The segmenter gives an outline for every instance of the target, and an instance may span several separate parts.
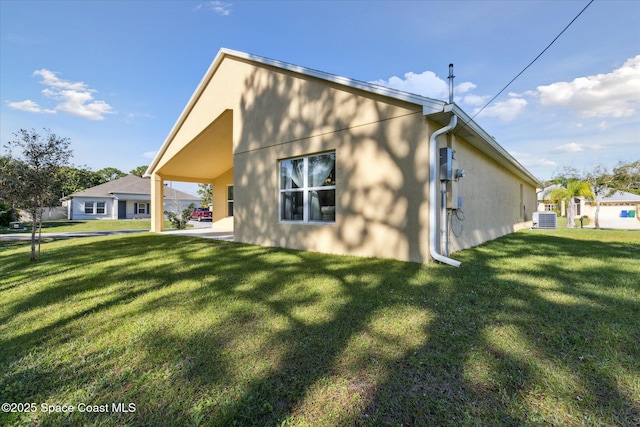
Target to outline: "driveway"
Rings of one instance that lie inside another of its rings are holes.
[[[148,232],[148,230],[116,230],[112,231],[99,231],[77,232],[52,232],[42,233],[42,239],[59,239],[79,237],[105,236],[115,234],[130,234],[135,233]],[[0,234],[0,241],[31,240],[31,233],[16,233],[14,234]]]
[[[194,227],[182,230],[167,230],[161,234],[173,234],[213,239],[229,241],[233,241],[233,231],[222,229],[213,229],[211,222],[206,222],[188,221]],[[61,239],[82,237],[102,236],[120,234],[145,233],[149,230],[116,230],[112,231],[98,231],[76,232],[52,232],[42,233],[42,239]],[[0,234],[0,241],[19,241],[31,239],[31,233],[17,233],[13,234]]]
[[[189,221],[189,224],[194,227],[182,230],[173,230],[163,231],[163,234],[181,235],[213,239],[229,241],[233,241],[233,231],[219,228],[213,228],[210,221],[201,222],[193,221]]]

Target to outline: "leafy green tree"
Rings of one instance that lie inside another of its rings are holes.
[[[628,162],[620,161],[617,166],[613,170],[613,175],[611,184],[614,189],[629,192],[640,195],[640,160],[634,160],[636,161]]]
[[[560,170],[555,172],[554,177],[549,181],[553,184],[559,184],[566,188],[569,182],[570,181],[579,179],[580,175],[577,169],[569,166],[566,166]]]
[[[102,183],[121,178],[127,175],[127,174],[116,168],[112,167],[108,167],[100,169],[96,173],[101,177]]]
[[[600,203],[600,198],[609,196],[613,190],[612,188],[613,176],[608,173],[607,168],[602,165],[597,165],[590,171],[586,173],[584,179],[589,185],[596,204],[596,208],[594,216],[595,226],[596,229],[600,229],[599,219]]]
[[[199,189],[198,187],[197,193],[201,198],[201,207],[207,207],[212,204],[212,185],[210,184],[198,184]]]
[[[135,175],[142,178],[147,169],[149,167],[145,165],[141,165],[143,166],[139,166],[131,170],[129,173]]]
[[[33,129],[29,131],[22,129],[18,132],[13,134],[15,138],[6,145],[9,150],[8,160],[2,169],[2,196],[14,201],[17,207],[25,210],[30,214],[32,221],[31,248],[31,261],[37,261],[40,256],[40,248],[42,216],[45,207],[57,206],[60,195],[56,193],[59,186],[60,168],[67,164],[72,155],[69,138],[61,138],[44,128],[45,136],[41,136]],[[13,149],[20,150],[20,158],[13,157]],[[36,251],[36,230],[40,230],[37,236],[37,254]]]
[[[593,199],[594,196],[588,182],[573,178],[571,178],[566,180],[566,187],[561,187],[550,192],[549,199],[556,203],[563,201],[568,202],[567,215],[567,228],[575,228],[574,219],[577,212],[576,197],[583,197]]]
[[[12,221],[17,220],[17,214],[13,208],[9,204],[9,203],[1,199],[0,200],[0,226],[4,227],[8,227]]]
[[[100,184],[104,182],[102,179],[101,175],[96,172],[87,169],[68,166],[62,166],[59,171],[61,186],[59,192],[62,196],[66,196],[70,194],[75,193]]]
[[[12,195],[8,193],[8,177],[9,169],[11,166],[9,157],[5,156],[0,156],[0,226],[9,226],[11,221],[14,221],[18,219],[17,211],[15,208],[16,202],[12,199]]]

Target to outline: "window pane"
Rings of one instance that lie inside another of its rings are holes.
[[[302,221],[304,209],[303,204],[303,193],[300,191],[295,191],[291,192],[285,192],[281,193],[281,220],[296,221]]]
[[[309,212],[310,220],[315,221],[320,221],[335,222],[335,189],[327,190],[309,191]]]
[[[85,203],[85,214],[93,214],[94,212],[94,202],[90,202],[88,201],[86,202]]]
[[[227,189],[228,189],[227,200],[231,201],[234,200],[233,193],[233,186],[228,186]]]
[[[308,182],[309,187],[330,186],[335,186],[335,153],[330,153],[308,157]]]
[[[104,214],[105,212],[105,202],[97,202],[97,208],[96,213],[99,214]]]
[[[303,187],[304,159],[295,159],[291,160],[285,160],[280,162],[280,189],[294,189]]]

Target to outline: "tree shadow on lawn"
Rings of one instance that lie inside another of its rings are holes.
[[[638,385],[621,382],[618,373],[625,372],[636,378],[640,372],[638,345],[640,341],[638,261],[639,244],[585,241],[549,236],[537,236],[517,233],[459,254],[464,266],[446,279],[455,280],[452,294],[438,302],[438,320],[432,324],[430,337],[423,347],[391,365],[393,380],[382,386],[365,411],[365,416],[381,424],[430,425],[530,425],[534,424],[591,425],[636,425],[640,419]],[[627,298],[620,298],[609,290],[622,288],[631,295]],[[540,263],[517,263],[512,260],[540,257]],[[575,257],[581,258],[569,264],[557,265]]]
[[[144,401],[135,412],[117,420],[168,425],[198,420],[211,425],[279,425],[283,423],[326,425],[515,425],[548,423],[630,425],[638,418],[638,393],[615,377],[621,371],[640,374],[636,352],[639,338],[637,270],[624,265],[638,261],[637,244],[608,243],[517,233],[460,254],[462,268],[332,256],[173,236],[140,236],[88,241],[54,249],[61,268],[71,270],[95,261],[95,252],[110,272],[103,282],[83,277],[37,292],[11,309],[13,315],[39,307],[45,308],[68,298],[145,276],[143,283],[119,286],[109,299],[24,336],[2,343],[6,367],[43,345],[57,345],[56,334],[74,320],[121,305],[129,307],[114,323],[114,327],[172,307],[193,314],[193,322],[217,316],[215,327],[195,327],[192,334],[179,334],[165,322],[139,332],[134,349],[137,354],[128,371],[102,394],[117,399]],[[180,366],[166,379],[140,384],[134,377],[149,366]],[[40,395],[53,395],[65,386],[64,379],[50,381],[45,368],[32,372],[32,383],[49,385]],[[96,354],[99,363],[79,368],[83,378],[100,377],[111,370],[113,359]],[[187,293],[153,294],[182,280],[198,281]],[[117,264],[130,247],[146,249],[137,261]],[[583,265],[549,265],[554,259],[581,256]],[[632,295],[626,299],[598,288],[624,289]],[[9,396],[18,400],[28,399],[35,390]],[[55,368],[63,373],[79,367],[70,364]],[[24,372],[7,376],[9,382],[16,382]],[[194,410],[194,400],[210,402]],[[254,346],[241,346],[247,340],[256,340]],[[101,415],[85,414],[85,422]],[[529,260],[521,265],[513,261],[521,258]]]

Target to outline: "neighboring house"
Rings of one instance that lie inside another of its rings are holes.
[[[151,187],[149,179],[144,179],[134,175],[127,176],[98,185],[67,196],[62,199],[63,204],[67,209],[67,218],[71,220],[104,219],[129,219],[150,218],[150,196]],[[167,210],[180,212],[192,203],[199,205],[200,198],[168,187],[164,192],[163,212]]]
[[[598,198],[600,200],[599,221],[601,228],[617,228],[640,229],[640,222],[637,217],[640,206],[640,195],[622,191],[615,191],[605,197],[599,195]],[[593,225],[593,219],[595,218],[596,204],[594,201],[583,201],[583,205],[582,214],[591,218],[591,225]]]
[[[213,184],[214,224],[233,218],[234,241],[330,253],[380,257],[419,262],[435,259],[454,264],[447,253],[474,246],[530,225],[531,213],[535,211],[538,180],[454,103],[436,100],[237,51],[222,49],[213,61],[146,173],[152,180],[151,213],[153,231],[163,231],[162,214],[166,180]],[[440,168],[448,179],[445,210],[441,210]]]
[[[561,211],[561,216],[565,216],[565,209],[564,202],[560,203],[555,202],[550,199],[550,195],[554,190],[562,188],[562,184],[555,184],[538,190],[537,195],[537,211]]]

